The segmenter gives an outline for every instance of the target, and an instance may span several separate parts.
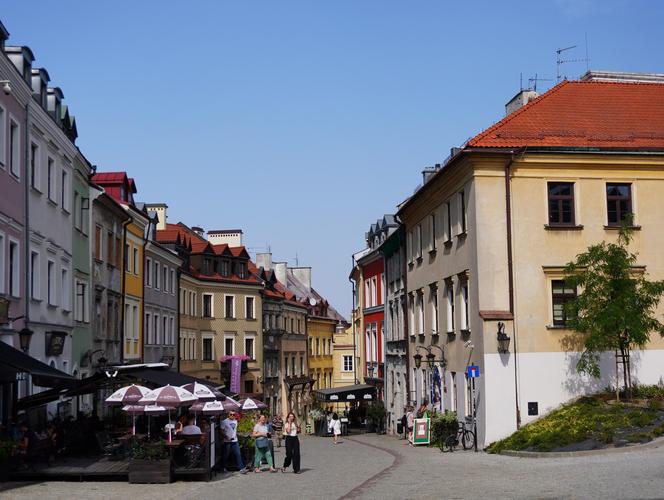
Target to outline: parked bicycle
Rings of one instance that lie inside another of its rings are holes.
[[[471,430],[473,425],[473,420],[471,416],[466,416],[464,421],[460,421],[458,424],[458,430],[456,434],[453,434],[443,438],[443,444],[440,446],[441,452],[446,451],[452,452],[461,444],[464,450],[468,450],[474,448],[475,436],[473,431]]]

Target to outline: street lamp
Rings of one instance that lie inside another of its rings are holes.
[[[509,353],[510,338],[504,331],[505,326],[503,322],[498,322],[497,340],[498,346],[498,353]]]
[[[417,353],[412,357],[414,358],[415,366],[418,370],[421,366],[423,356],[421,354]]]
[[[422,349],[426,351],[426,364],[430,367],[434,366],[436,363],[440,363],[444,368],[447,363],[444,354],[443,348],[434,344],[432,344],[428,346],[416,346],[416,354],[413,356],[416,368],[420,368],[422,363],[423,357],[418,351]],[[433,347],[439,349],[441,353],[441,358],[437,359],[432,351]]]
[[[29,350],[30,343],[33,331],[26,327],[25,327],[18,332],[19,336],[19,341],[21,350],[26,354]]]

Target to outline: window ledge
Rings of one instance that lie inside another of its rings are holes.
[[[545,230],[554,231],[568,231],[581,230],[585,229],[583,225],[553,225],[545,224],[544,227]]]
[[[439,334],[439,332],[434,330],[434,331],[431,332],[431,335],[434,336],[438,336]]]
[[[33,191],[39,195],[41,195],[44,193],[41,190],[34,186],[31,186],[31,191]]]
[[[620,225],[605,225],[603,226],[604,230],[620,230],[622,226]],[[639,225],[634,225],[632,226],[627,226],[627,229],[638,231],[639,231],[643,228]]]
[[[453,245],[453,241],[452,239],[448,239],[443,243],[445,247],[449,248],[450,247]]]
[[[55,207],[57,207],[57,203],[56,201],[51,199],[52,198],[48,198],[47,200],[49,204],[50,204]]]
[[[412,261],[408,262],[408,265],[409,269],[412,269],[414,265],[414,263],[415,262]]]
[[[571,330],[568,326],[564,325],[554,325],[548,324],[550,325],[546,325],[546,329],[549,330]]]
[[[468,329],[462,329],[460,331],[463,336],[469,336],[471,333],[472,332]]]
[[[448,337],[454,337],[456,336],[456,332],[454,331],[447,331],[446,334]]]
[[[69,210],[63,207],[62,206],[61,210],[64,214],[69,215],[71,214]]]
[[[457,234],[457,238],[461,239],[465,239],[467,236],[467,230],[465,230]]]
[[[58,305],[49,303],[48,305],[47,303],[47,307],[50,309],[56,309]]]
[[[32,297],[31,299],[30,297],[30,302],[39,304],[41,303],[43,299],[36,298]]]
[[[424,257],[421,256],[417,257],[416,261],[418,264],[422,263],[423,259],[423,258]]]
[[[429,255],[431,256],[435,256],[437,252],[437,248],[432,248],[428,250]]]

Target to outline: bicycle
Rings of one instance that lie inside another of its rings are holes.
[[[440,446],[441,452],[446,451],[453,452],[460,442],[464,450],[472,449],[474,447],[475,437],[475,433],[468,427],[472,426],[472,417],[466,417],[464,421],[458,422],[458,430],[456,434],[449,435],[444,439],[441,448]]]

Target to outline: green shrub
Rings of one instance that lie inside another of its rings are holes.
[[[632,387],[632,397],[636,399],[664,399],[664,385],[640,385]]]
[[[136,440],[132,440],[131,445],[131,455],[132,459],[153,461],[165,459],[170,457],[169,451],[165,445],[165,440],[155,443],[143,443]]]
[[[256,419],[253,413],[244,413],[238,421],[237,432],[238,438],[241,448],[254,448],[255,442],[255,438],[251,437],[251,434],[256,423]]]
[[[442,413],[436,413],[431,419],[431,444],[440,447],[446,438],[451,435],[456,434],[458,430],[458,421],[456,412],[446,411]]]

